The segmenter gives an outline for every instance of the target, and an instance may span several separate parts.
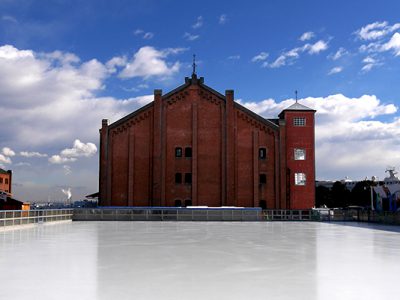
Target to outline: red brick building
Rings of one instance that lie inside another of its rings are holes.
[[[12,172],[11,170],[7,170],[7,171],[0,168],[0,192],[6,193],[7,194],[11,196],[12,190]]]
[[[235,206],[292,209],[305,209],[314,206],[315,192],[314,116],[316,111],[296,103],[281,112],[278,119],[265,119],[235,102],[233,90],[228,90],[223,95],[204,84],[204,79],[193,74],[191,78],[185,78],[185,83],[172,91],[163,95],[161,90],[154,90],[154,101],[110,125],[103,119],[100,137],[99,205],[104,206],[173,206],[204,205],[212,207],[219,206]]]

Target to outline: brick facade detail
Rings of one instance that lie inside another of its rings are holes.
[[[100,132],[99,185],[99,206],[169,206],[202,205],[211,207],[220,206],[233,206],[302,209],[311,208],[314,204],[315,161],[314,156],[314,111],[303,106],[300,110],[288,108],[281,113],[278,119],[267,120],[235,102],[233,90],[228,90],[222,95],[204,84],[204,79],[193,74],[191,78],[185,78],[185,84],[162,96],[161,90],[154,90],[154,101],[129,115],[109,125],[107,120],[103,120]],[[294,148],[306,149],[306,160],[294,160]],[[296,185],[294,173],[304,173],[306,180],[304,185]],[[305,118],[305,126],[294,126],[293,118]]]

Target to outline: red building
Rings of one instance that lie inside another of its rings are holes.
[[[7,170],[7,171],[0,168],[0,192],[4,193],[2,194],[8,194],[6,195],[11,196],[12,190],[12,172],[11,170]]]
[[[107,120],[103,120],[100,135],[99,204],[103,206],[172,206],[203,205],[212,207],[221,206],[235,206],[292,209],[306,209],[314,206],[315,190],[314,110],[297,103],[282,111],[277,119],[265,119],[235,102],[233,90],[228,90],[223,95],[204,84],[204,79],[193,74],[191,78],[185,78],[184,84],[164,95],[161,90],[154,90],[154,101],[121,119],[109,125]]]

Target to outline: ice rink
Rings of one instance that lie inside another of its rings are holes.
[[[400,228],[396,227],[351,223],[338,224],[311,222],[200,222],[71,222],[14,230],[0,231],[0,299],[110,299],[114,300],[129,299],[309,299],[400,299]]]

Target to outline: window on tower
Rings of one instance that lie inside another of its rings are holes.
[[[294,150],[294,159],[297,160],[305,160],[306,158],[306,151],[305,149],[301,149],[297,148],[295,149]]]
[[[304,185],[302,186],[306,185],[306,174],[304,173],[295,173],[295,185]]]
[[[267,180],[266,178],[266,174],[259,174],[259,184],[266,184]]]
[[[293,125],[296,126],[304,126],[306,125],[306,121],[305,117],[294,117],[293,121]]]

